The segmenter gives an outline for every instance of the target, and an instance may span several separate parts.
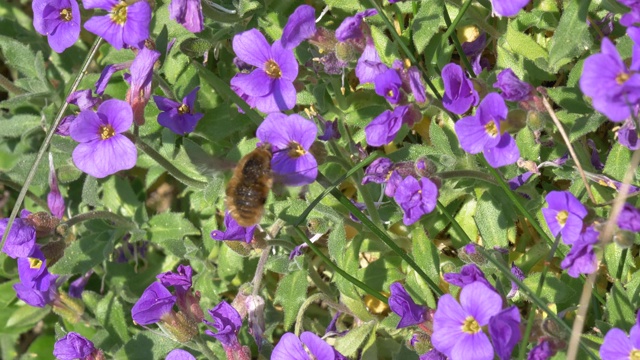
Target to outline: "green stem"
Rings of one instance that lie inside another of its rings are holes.
[[[65,225],[70,227],[75,225],[81,222],[94,219],[101,219],[113,222],[114,224],[123,226],[129,229],[137,229],[138,227],[136,223],[118,214],[107,211],[90,211],[72,217],[66,221],[63,222],[59,225]]]
[[[0,242],[0,249],[2,249],[15,219],[22,205],[31,183],[42,159],[65,112],[67,108],[68,104],[65,100],[61,106],[37,154],[33,164],[29,172],[19,193],[9,218]],[[88,54],[84,61],[78,74],[69,90],[68,95],[76,91],[90,64],[93,58],[97,52],[102,39],[103,38],[97,37]]]
[[[171,175],[184,184],[198,189],[202,189],[206,187],[208,183],[194,179],[185,174],[171,163],[170,161],[165,158],[158,152],[149,145],[144,142],[141,138],[131,133],[125,133],[123,134],[133,141],[137,146],[141,150],[155,161],[161,166],[168,171]]]
[[[493,177],[482,172],[473,170],[455,170],[451,171],[446,171],[437,173],[434,175],[444,180],[448,179],[463,178],[472,178],[486,182],[492,185],[499,186],[499,184],[495,181]]]
[[[198,336],[196,336],[194,340],[198,345],[199,350],[210,360],[218,360],[217,356],[216,356],[203,340]]]
[[[297,314],[296,319],[294,330],[295,336],[299,336],[301,333],[303,322],[304,314],[307,308],[313,303],[318,300],[320,300],[327,297],[322,293],[315,293],[307,298],[300,307]]]
[[[387,298],[374,289],[373,288],[352,276],[339,267],[334,264],[316,245],[312,243],[301,229],[297,225],[293,227],[296,232],[316,255],[320,257],[327,266],[332,270],[342,276],[346,279],[353,284],[379,300],[387,304],[388,302]]]
[[[177,99],[175,94],[171,88],[171,87],[162,76],[161,77],[158,73],[154,72],[153,75],[153,79],[156,80],[156,81],[163,92],[167,97],[177,101],[181,100]]]
[[[48,203],[30,191],[27,191],[26,196],[28,197],[33,201],[39,206],[45,210],[48,210]],[[17,191],[21,191],[22,185],[8,179],[0,179],[0,184],[4,185]]]
[[[6,91],[15,95],[21,95],[26,93],[27,92],[13,84],[13,82],[1,74],[0,75],[0,87],[4,88]]]
[[[473,243],[473,242],[459,224],[451,214],[447,211],[445,206],[438,200],[437,205],[437,206],[441,213],[443,213],[451,223],[452,227],[460,234],[462,238],[461,240],[466,244]]]
[[[463,50],[458,38],[454,33],[458,24],[470,6],[473,0],[466,0],[460,9],[456,17],[452,23],[445,4],[443,6],[445,23],[447,24],[448,28],[445,33],[444,37],[450,37],[464,65],[471,76],[472,77],[476,77],[475,73],[466,55]]]
[[[332,298],[336,297],[335,291],[332,290],[330,286],[325,283],[319,275],[313,266],[313,263],[311,262],[309,257],[306,257],[310,271],[309,272],[309,276],[320,292],[321,292]]]
[[[435,284],[415,261],[404,251],[382,230],[376,225],[366,216],[348,199],[336,188],[332,186],[331,190],[331,194],[359,220],[393,251],[397,254],[425,281],[435,294],[439,296],[443,295],[443,291]],[[329,183],[322,173],[318,173],[318,181],[325,184]]]

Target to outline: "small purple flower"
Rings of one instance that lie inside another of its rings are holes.
[[[54,345],[53,355],[60,360],[88,359],[98,351],[92,342],[75,332],[69,332],[69,333],[57,341]]]
[[[389,197],[394,197],[396,193],[396,191],[398,187],[403,180],[402,176],[400,175],[398,171],[395,170],[391,172],[391,173],[385,187],[385,195]]]
[[[634,122],[630,117],[624,121],[623,125],[619,129],[617,134],[619,143],[624,146],[631,150],[636,150],[640,148],[640,143]]]
[[[400,282],[394,282],[390,287],[390,295],[388,300],[390,309],[401,318],[397,326],[398,329],[420,324],[426,321],[427,313],[427,308],[416,304]]]
[[[32,2],[33,18],[33,26],[37,32],[48,37],[48,42],[52,49],[59,53],[70,47],[78,40],[81,28],[80,24],[81,18],[78,3],[74,0],[35,0]]]
[[[525,277],[525,275],[523,271],[513,263],[512,262],[511,273],[520,281],[524,281]],[[513,281],[511,281],[511,289],[509,293],[507,294],[506,298],[508,299],[513,298],[516,294],[519,288],[517,283]]]
[[[163,317],[171,314],[174,305],[176,301],[176,297],[171,294],[167,288],[158,282],[155,282],[146,288],[138,301],[134,305],[131,311],[131,314],[134,322],[140,325],[148,325],[156,323],[162,320]]]
[[[176,290],[177,298],[185,294],[191,289],[192,283],[192,277],[193,271],[191,267],[187,265],[179,265],[176,273],[170,271],[157,275],[156,278],[160,281],[163,286],[167,287],[172,286]]]
[[[566,269],[568,274],[573,277],[576,278],[583,274],[590,274],[597,270],[597,258],[594,250],[594,246],[598,241],[599,233],[592,227],[587,227],[573,243],[570,251],[561,263],[561,268]]]
[[[346,359],[345,357],[319,337],[313,333],[309,332],[303,332],[300,336],[300,340],[294,333],[285,333],[274,348],[271,356],[271,360],[309,360],[313,359],[322,360],[334,360]]]
[[[170,19],[174,20],[190,32],[195,33],[201,32],[204,28],[204,24],[201,1],[197,0],[171,0],[169,7],[169,11]]]
[[[356,65],[355,72],[358,79],[361,84],[372,82],[374,82],[376,77],[387,70],[388,68],[381,60],[373,42],[372,38],[367,38],[366,45],[362,54],[358,60]]]
[[[366,11],[360,12],[355,15],[351,17],[346,17],[340,25],[336,30],[335,34],[337,41],[344,42],[350,39],[361,39],[365,36],[362,30],[363,18],[377,15],[377,10],[373,9],[367,9]]]
[[[520,329],[521,318],[517,306],[512,306],[503,310],[490,318],[488,328],[495,351],[500,360],[510,360],[514,348],[522,338],[522,333]]]
[[[190,353],[184,350],[180,349],[175,349],[170,352],[169,352],[165,358],[165,360],[196,360],[196,358]]]
[[[58,185],[57,177],[55,171],[52,154],[50,152],[49,161],[49,184],[50,190],[47,196],[47,203],[51,214],[60,219],[64,216],[65,206],[64,200],[60,192]]]
[[[640,232],[640,209],[638,209],[629,203],[625,203],[617,219],[618,226],[622,229],[631,231],[636,232]]]
[[[488,163],[495,168],[507,165],[514,164],[520,156],[520,154],[514,139],[509,133],[501,134],[501,125],[506,119],[508,111],[503,99],[496,93],[490,93],[483,100],[476,111],[475,115],[466,117],[461,119],[455,123],[454,127],[461,146],[466,152],[473,154],[483,152]]]
[[[527,357],[527,360],[546,360],[552,357],[556,352],[553,348],[550,341],[546,340],[543,340],[530,351]]]
[[[240,346],[237,336],[242,324],[242,319],[237,310],[226,302],[222,301],[221,303],[208,311],[214,322],[203,320],[205,324],[214,328],[218,331],[215,333],[210,330],[206,330],[205,334],[214,337],[221,342],[222,346],[226,349],[231,348],[236,348]]]
[[[630,330],[629,336],[622,330],[618,328],[614,328],[608,331],[605,336],[599,352],[602,360],[613,360],[634,359],[640,352],[640,324],[636,323]]]
[[[319,136],[318,135],[318,139],[324,141],[328,141],[332,139],[340,139],[341,135],[338,128],[338,122],[337,117],[334,121],[330,121],[320,118],[321,127],[323,131],[323,135]]]
[[[144,110],[151,96],[151,87],[153,75],[153,69],[154,65],[160,56],[160,52],[153,50],[149,50],[144,46],[138,53],[132,63],[130,69],[130,74],[125,74],[124,78],[131,85],[126,94],[126,101],[130,104],[133,111],[133,119],[137,126],[143,125],[145,121],[144,114]]]
[[[390,175],[393,170],[393,163],[390,159],[381,157],[375,160],[369,165],[365,171],[365,174],[361,183],[364,185],[370,182],[381,184],[387,182]]]
[[[182,103],[160,96],[154,96],[153,98],[158,108],[162,111],[158,116],[158,123],[163,126],[168,128],[175,133],[179,135],[184,135],[194,131],[198,121],[205,115],[202,113],[195,113],[195,103],[196,97],[199,87],[195,87],[187,96],[183,98]]]
[[[528,4],[530,0],[491,0],[494,15],[503,16],[507,17],[514,16]]]
[[[399,131],[402,125],[406,124],[411,127],[421,116],[419,112],[411,105],[403,105],[396,107],[393,111],[389,110],[386,110],[371,121],[365,128],[365,134],[367,142],[370,146],[382,146],[387,144],[393,140]]]
[[[502,308],[502,300],[499,294],[479,282],[475,282],[464,287],[460,294],[460,304],[449,294],[445,294],[439,299],[437,308],[434,316],[433,333],[431,340],[435,348],[452,359],[492,360],[494,356],[494,351],[486,334],[482,331],[482,327],[487,325],[492,317],[500,312]]]
[[[268,115],[256,131],[256,136],[260,141],[271,144],[273,149],[272,168],[273,172],[281,176],[284,184],[290,186],[301,186],[314,182],[317,176],[317,163],[315,157],[308,151],[316,139],[317,129],[314,123],[296,114],[290,115],[276,113]]]
[[[22,218],[16,218],[13,223],[2,249],[3,252],[12,258],[26,258],[33,252],[36,246],[36,231],[34,227],[29,225]],[[4,234],[6,228],[8,223],[9,218],[0,219],[0,234]]]
[[[69,136],[69,130],[71,123],[75,120],[76,116],[77,115],[70,115],[63,117],[59,124],[55,131],[55,134],[62,136]]]
[[[301,5],[296,8],[293,14],[291,14],[283,30],[281,41],[282,47],[286,49],[292,49],[298,46],[303,41],[313,36],[316,31],[315,14],[315,10],[312,6],[306,5]]]
[[[243,227],[239,225],[227,211],[224,218],[224,222],[226,230],[224,232],[219,230],[213,230],[210,235],[212,239],[220,241],[225,240],[229,241],[233,240],[242,241],[249,243],[253,240],[254,233],[256,226],[247,227]]]
[[[94,16],[85,23],[85,29],[97,35],[102,37],[118,51],[127,45],[136,48],[142,48],[144,40],[149,39],[149,26],[151,18],[151,7],[147,1],[138,1],[131,4],[120,0],[83,0],[83,4],[86,9],[93,9],[98,8],[107,11],[108,15],[98,16]]]
[[[445,90],[442,101],[444,108],[456,114],[463,114],[469,110],[472,105],[474,106],[478,104],[479,100],[479,96],[473,85],[472,81],[468,79],[464,71],[458,64],[450,63],[443,68],[441,74]]]
[[[541,210],[551,233],[555,236],[562,234],[563,241],[567,244],[571,245],[576,241],[582,232],[584,218],[587,214],[587,210],[574,195],[567,191],[551,191],[545,198],[549,206]]]
[[[501,95],[505,100],[514,102],[527,100],[532,97],[533,86],[519,79],[509,67],[500,72],[497,76],[497,82],[492,86],[502,91]]]
[[[474,41],[464,42],[462,45],[463,51],[468,58],[469,58],[472,65],[473,72],[477,75],[481,73],[484,67],[481,64],[483,51],[487,43],[486,38],[486,33],[482,32]]]
[[[109,81],[114,74],[119,71],[125,70],[131,67],[133,61],[125,61],[127,62],[106,65],[103,69],[100,76],[95,84],[96,91],[95,89],[96,94],[100,96],[104,94]]]
[[[97,178],[102,178],[122,170],[130,169],[135,166],[137,158],[137,151],[135,145],[122,133],[128,131],[132,123],[133,115],[131,108],[126,102],[115,99],[111,99],[102,103],[96,112],[89,110],[82,111],[71,125],[70,132],[72,139],[80,143],[74,150],[72,156],[75,165],[84,172]]]
[[[100,103],[100,98],[96,97],[93,97],[92,93],[93,92],[89,89],[82,90],[76,91],[72,93],[67,97],[66,102],[74,105],[78,106],[81,111],[86,110],[92,108]]]
[[[447,356],[444,354],[435,349],[433,349],[422,355],[419,358],[419,360],[447,360]]]
[[[303,255],[306,248],[308,248],[308,244],[304,243],[295,247],[294,248],[289,255],[289,260],[293,260],[295,257]]]
[[[529,171],[526,172],[511,179],[507,182],[511,190],[515,190],[517,189],[526,183],[534,174],[533,172]]]
[[[18,271],[20,282],[13,285],[17,297],[32,306],[41,308],[53,302],[58,297],[57,289],[58,285],[56,282],[59,276],[50,274],[46,266],[46,259],[37,246],[29,257],[24,257],[18,258]]]
[[[634,53],[630,68],[627,67],[621,58],[614,44],[607,38],[602,38],[601,53],[592,55],[585,60],[582,75],[579,82],[581,91],[586,95],[592,98],[593,107],[613,121],[618,122],[627,119],[631,114],[632,105],[637,104],[640,100],[640,63],[639,53],[637,44],[640,36],[640,29],[634,28],[629,28],[627,33],[635,42],[633,53]]]
[[[375,77],[374,82],[376,95],[377,94],[384,97],[392,104],[396,104],[402,99],[402,94],[400,90],[402,86],[402,80],[398,72],[394,69],[389,69],[384,72]]]
[[[491,289],[495,289],[489,282],[482,271],[477,265],[473,264],[467,264],[460,269],[460,273],[447,273],[443,275],[444,280],[453,285],[463,288],[468,285],[477,282],[483,283],[486,286]]]
[[[71,297],[80,299],[82,298],[82,294],[88,282],[94,271],[90,269],[89,271],[72,282],[69,287],[68,293]]]
[[[604,169],[605,165],[601,162],[595,143],[592,139],[587,139],[587,143],[588,147],[592,150],[591,157],[591,163],[595,169],[601,171]]]
[[[241,60],[257,68],[249,74],[238,74],[231,79],[231,85],[241,98],[243,95],[249,98],[248,103],[264,113],[278,112],[292,109],[296,103],[296,90],[293,83],[298,74],[298,64],[292,50],[284,48],[280,41],[276,41],[273,45],[269,45],[264,36],[256,29],[251,29],[234,36],[232,44],[236,56]]]
[[[404,225],[410,225],[418,221],[423,215],[432,212],[436,205],[438,196],[438,188],[429,178],[422,178],[418,181],[412,176],[407,176],[398,186],[395,192],[394,199],[400,206],[404,212],[403,221]]]
[[[40,283],[45,282],[49,274],[46,264],[46,259],[37,245],[28,257],[22,257],[17,259],[18,272],[21,283],[30,286],[41,288]]]

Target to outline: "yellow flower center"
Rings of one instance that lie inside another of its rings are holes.
[[[181,115],[185,114],[190,112],[190,110],[189,106],[185,104],[181,104],[178,108],[178,113]]]
[[[28,258],[30,268],[33,269],[39,269],[42,265],[43,261],[37,258]]]
[[[473,334],[477,333],[481,331],[481,328],[477,321],[471,316],[468,316],[465,320],[462,326],[462,331],[469,334]]]
[[[565,210],[558,212],[556,216],[556,219],[561,226],[563,226],[565,225],[568,218],[568,212]]]
[[[115,136],[115,131],[111,125],[101,125],[100,128],[99,134],[102,140],[106,140],[114,136]]]
[[[496,124],[494,120],[492,120],[484,126],[486,133],[492,137],[494,137],[498,134],[498,130]]]
[[[617,84],[621,85],[625,83],[630,77],[631,76],[627,73],[623,72],[616,76],[616,80]]]
[[[273,60],[270,60],[265,63],[265,71],[269,77],[276,79],[277,79],[281,78],[282,74],[282,72],[278,64]]]
[[[629,356],[629,359],[632,360],[640,360],[640,350],[635,349],[633,350],[632,350]]]
[[[127,9],[128,5],[125,1],[121,1],[112,8],[110,17],[113,22],[119,25],[123,25],[126,22],[127,18]]]
[[[298,158],[306,154],[307,153],[305,149],[298,143],[294,141],[293,141],[288,145],[289,150],[288,155],[292,158]]]
[[[390,97],[394,97],[394,93],[392,89],[388,91],[387,95]]]
[[[60,14],[60,19],[66,22],[71,21],[73,17],[72,14],[72,12],[70,8],[65,8],[61,10],[60,11],[59,16]]]

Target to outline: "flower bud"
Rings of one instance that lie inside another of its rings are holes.
[[[60,292],[57,298],[52,302],[53,311],[60,316],[71,323],[74,324],[78,323],[81,319],[84,312],[84,305],[82,301],[78,299],[73,298],[69,296],[64,292]]]

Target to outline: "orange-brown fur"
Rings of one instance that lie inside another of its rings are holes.
[[[232,217],[237,221],[239,225],[246,227],[257,224],[260,220],[263,214],[266,201],[273,182],[273,178],[271,170],[271,165],[272,153],[270,144],[264,143],[262,145],[243,157],[236,167],[226,190],[226,205]]]

